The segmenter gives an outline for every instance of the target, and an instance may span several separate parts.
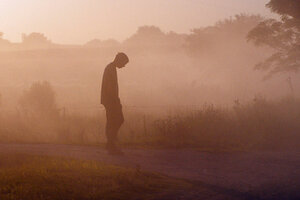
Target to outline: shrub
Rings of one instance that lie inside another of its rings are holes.
[[[50,83],[46,81],[42,82],[37,82],[33,83],[29,90],[25,91],[24,92],[19,101],[21,108],[21,109],[23,113],[32,117],[41,118],[50,118],[57,117],[58,113],[58,109],[56,104],[55,93]]]

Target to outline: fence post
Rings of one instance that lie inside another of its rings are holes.
[[[143,120],[144,134],[146,136],[147,136],[147,132],[146,121],[146,116],[144,113]]]
[[[66,108],[64,107],[62,108],[63,114],[63,118],[65,121],[66,113]]]

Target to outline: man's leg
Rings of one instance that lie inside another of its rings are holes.
[[[113,128],[108,120],[107,119],[106,128],[106,132],[107,144],[107,148],[109,149],[113,148],[114,144],[114,140],[113,137],[114,133],[112,132],[114,132]]]
[[[107,147],[108,151],[118,153],[118,152],[121,153],[121,152],[117,147],[116,142],[117,144],[117,138],[118,132],[120,128],[124,121],[122,110],[117,108],[108,108],[110,109],[106,109],[106,114],[107,118],[106,129],[107,143]]]
[[[115,144],[117,143],[118,135],[118,133],[121,127],[124,122],[124,118],[122,110],[122,106],[120,104],[116,109],[114,115],[114,129],[113,133],[112,138]]]
[[[117,141],[117,136],[119,129],[122,126],[120,125],[116,125],[110,128],[108,127],[106,134],[107,132],[107,149],[108,153],[112,154],[113,155],[121,155],[124,153],[118,148]]]
[[[112,149],[114,144],[113,139],[114,132],[113,127],[113,112],[111,108],[105,107],[106,111],[106,126],[105,130],[107,141],[107,146],[106,144],[107,149]]]

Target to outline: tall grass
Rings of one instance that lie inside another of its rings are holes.
[[[202,108],[189,113],[171,116],[165,119],[158,120],[155,125],[158,131],[157,135],[161,144],[173,146],[194,146],[218,150],[227,149],[296,149],[300,147],[300,101],[293,98],[286,98],[279,101],[268,101],[263,98],[259,97],[245,104],[240,104],[237,100],[232,108],[222,108],[211,105],[202,106]]]
[[[120,131],[120,143],[133,146],[142,145],[161,147],[172,147],[176,148],[187,147],[198,147],[203,149],[218,150],[231,150],[235,149],[239,150],[260,149],[276,150],[285,149],[300,149],[300,100],[293,98],[285,98],[279,101],[272,101],[259,97],[247,103],[241,104],[236,101],[233,107],[219,107],[212,105],[205,105],[196,109],[174,111],[168,115],[150,114],[124,109],[126,121]],[[6,113],[2,111],[0,117],[0,142],[25,142],[79,144],[99,144],[105,142],[105,112],[102,110],[93,115],[74,114],[66,112],[62,112],[54,117],[36,117],[29,115],[25,115],[21,112],[14,112]]]

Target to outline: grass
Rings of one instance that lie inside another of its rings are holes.
[[[124,147],[145,148],[194,148],[205,151],[216,152],[220,152],[270,150],[300,150],[300,125],[299,121],[300,113],[300,100],[292,97],[274,101],[268,100],[258,97],[250,101],[242,104],[236,101],[234,106],[230,107],[220,107],[212,105],[206,105],[187,110],[174,110],[171,115],[147,114],[124,109],[125,122],[120,131],[119,136],[119,141]],[[23,112],[6,114],[0,112],[0,142],[9,143],[55,143],[89,145],[97,145],[105,143],[105,116],[104,112],[91,116],[80,114],[68,114],[58,115],[53,118],[41,117],[44,113],[27,114],[26,116]]]
[[[224,108],[208,105],[196,110],[177,115],[173,115],[163,119],[157,120],[155,124],[157,132],[155,134],[157,139],[156,143],[166,146],[177,147],[195,147],[201,149],[206,149],[214,151],[238,151],[261,150],[295,150],[300,148],[300,126],[299,122],[300,112],[300,101],[293,98],[286,98],[279,101],[267,101],[266,99],[259,97],[250,102],[243,104],[237,103],[231,108]]]
[[[86,161],[40,156],[33,156],[16,154],[10,155],[6,155],[0,154],[0,200],[58,200],[62,199],[67,200],[114,199],[124,200],[133,199],[173,199],[179,196],[184,196],[188,199],[196,193],[207,197],[216,194],[211,190],[204,187],[195,186],[191,183],[157,174],[142,172],[136,169],[129,169],[108,165],[102,164],[98,162]]]

